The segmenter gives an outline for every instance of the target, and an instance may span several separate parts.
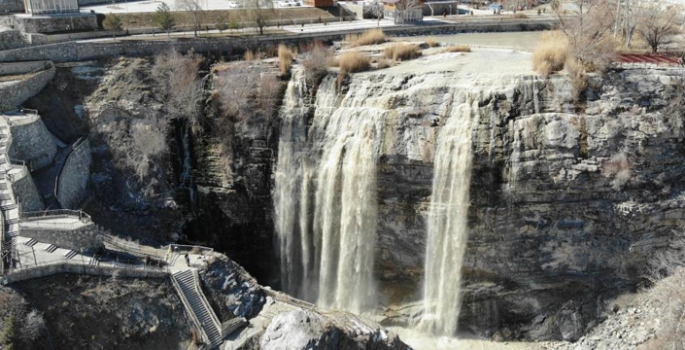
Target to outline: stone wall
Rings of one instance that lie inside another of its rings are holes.
[[[10,13],[15,12],[24,12],[24,6],[23,1],[19,0],[0,0],[0,14]]]
[[[42,243],[54,244],[60,248],[69,249],[78,252],[84,251],[93,252],[103,245],[102,240],[99,235],[99,229],[94,225],[90,225],[74,230],[47,229],[37,228],[26,228],[20,224],[22,236],[33,238]],[[56,219],[54,216],[49,219]]]
[[[45,209],[44,203],[31,176],[27,174],[23,177],[13,182],[12,183],[12,187],[20,207],[20,212],[39,211]]]
[[[27,45],[26,41],[24,37],[19,30],[9,29],[8,30],[0,31],[0,50],[5,50],[19,48],[23,47]]]
[[[70,42],[37,46],[0,52],[0,62],[48,60],[59,62],[91,60],[122,56],[136,57],[153,55],[175,49],[181,52],[185,52],[191,49],[198,53],[214,53],[229,54],[233,52],[241,52],[248,48],[256,48],[283,43],[294,45],[310,42],[314,40],[326,42],[326,41],[339,40],[346,34],[359,32],[359,30],[349,30],[330,33],[311,34],[300,36],[286,36],[249,39],[219,38],[208,39],[203,38],[145,41],[128,40],[116,42]],[[390,35],[432,35],[464,32],[483,31],[498,32],[503,31],[541,30],[551,28],[557,21],[552,19],[548,21],[537,21],[533,24],[515,20],[509,22],[475,23],[457,23],[448,25],[432,26],[420,26],[408,28],[385,28],[384,31]]]
[[[24,101],[40,92],[55,75],[55,69],[53,65],[50,68],[22,80],[9,82],[0,86],[0,104],[8,106],[20,106]]]
[[[69,209],[77,209],[87,195],[87,187],[90,174],[91,154],[90,142],[86,140],[80,143],[77,142],[74,149],[67,158],[57,180],[57,186],[56,197],[62,208]]]
[[[47,128],[40,117],[36,116],[31,122],[20,121],[22,122],[14,122],[12,117],[8,118],[10,129],[12,136],[12,142],[10,146],[9,153],[10,158],[26,161],[32,171],[52,164],[55,156],[58,150],[52,135]],[[19,117],[23,119],[28,117]]]
[[[116,273],[118,278],[165,278],[169,275],[166,271],[149,269],[137,269],[108,266],[90,266],[75,262],[76,263],[64,263],[47,265],[11,272],[3,277],[3,284],[9,284],[25,280],[46,277],[52,275],[63,273],[81,274],[97,276],[111,276]]]
[[[81,31],[98,30],[97,18],[95,14],[71,14],[68,16],[43,16],[21,17],[16,17],[16,28],[28,33],[44,33],[63,32],[68,30]]]

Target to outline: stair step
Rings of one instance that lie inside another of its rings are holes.
[[[64,254],[67,260],[71,259],[77,255],[78,253],[72,250],[69,251],[65,254]]]
[[[54,252],[58,247],[53,244],[50,244],[49,246],[44,249],[46,251],[50,253]]]
[[[39,242],[35,239],[31,238],[30,240],[23,243],[25,245],[30,247],[35,245],[35,244]]]

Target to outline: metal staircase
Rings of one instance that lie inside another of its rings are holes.
[[[172,274],[172,281],[187,311],[190,315],[192,320],[201,331],[206,345],[208,349],[213,349],[220,345],[223,341],[221,329],[221,324],[206,298],[200,287],[199,276],[195,270],[188,269]]]

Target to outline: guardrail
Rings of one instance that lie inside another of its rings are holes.
[[[100,234],[106,247],[108,245],[116,250],[124,251],[140,258],[153,257],[162,260],[166,260],[167,254],[164,249],[153,248],[153,247],[142,245],[136,242],[123,239],[105,234]]]
[[[3,277],[3,284],[7,284],[34,278],[39,278],[60,273],[67,273],[82,274],[100,276],[111,276],[117,273],[120,277],[143,278],[163,278],[168,276],[169,272],[168,268],[162,268],[145,265],[129,265],[107,261],[101,261],[96,264],[92,264],[81,261],[76,258],[69,260],[63,260],[65,261],[36,263],[32,266],[23,268],[13,268],[6,272]]]
[[[20,219],[27,220],[33,220],[48,219],[57,217],[78,216],[79,220],[83,222],[92,222],[92,218],[86,213],[80,210],[62,209],[58,209],[54,210],[37,211],[27,212],[20,212]]]

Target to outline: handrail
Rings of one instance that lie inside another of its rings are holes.
[[[99,235],[103,238],[103,242],[110,245],[127,252],[140,257],[145,257],[150,256],[165,260],[166,256],[164,249],[160,249],[125,240],[120,238],[105,234]]]
[[[220,336],[222,335],[221,323],[215,313],[205,296],[203,291],[201,290],[199,276],[196,270],[192,270],[193,276],[193,280],[195,289],[200,298],[203,305],[207,310]],[[219,345],[212,343],[212,347],[213,346]]]
[[[203,339],[209,344],[212,344],[206,332],[202,326],[202,324],[197,317],[185,295],[183,292],[183,290],[173,274],[171,276],[171,280],[180,298],[182,303],[190,315],[192,320],[201,333]]]

